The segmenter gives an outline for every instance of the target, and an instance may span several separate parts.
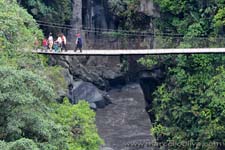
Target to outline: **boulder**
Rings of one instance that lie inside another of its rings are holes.
[[[99,90],[96,86],[91,83],[82,81],[77,81],[70,85],[69,89],[69,93],[68,96],[71,101],[71,103],[75,104],[79,102],[79,100],[85,100],[89,103],[91,108],[95,109],[99,108],[103,108],[108,104],[110,103],[110,98],[103,92]]]

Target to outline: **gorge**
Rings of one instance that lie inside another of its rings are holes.
[[[105,143],[101,149],[104,150],[148,150],[155,147],[148,145],[155,142],[154,137],[150,134],[151,122],[147,111],[150,106],[151,108],[151,103],[148,97],[150,92],[153,92],[155,85],[158,80],[157,75],[153,77],[154,72],[143,77],[144,67],[136,62],[141,57],[139,56],[71,56],[52,56],[50,60],[50,65],[60,65],[66,69],[66,75],[70,91],[68,95],[70,98],[71,102],[75,104],[80,99],[85,99],[90,103],[90,107],[96,110],[96,122],[99,134],[104,139]],[[124,46],[120,38],[107,37],[98,33],[91,33],[85,32],[85,29],[92,29],[97,31],[100,29],[110,29],[117,30],[119,27],[120,19],[110,11],[109,7],[115,7],[116,2],[109,0],[110,1],[92,0],[73,0],[73,12],[71,24],[76,30],[82,34],[85,42],[85,48],[96,48],[100,49],[117,47],[132,48],[140,48],[141,43],[148,41],[148,46],[154,47],[151,36],[132,43],[131,43],[125,38],[129,44]],[[139,11],[148,18],[158,17],[158,14],[151,1],[142,0],[140,4]],[[72,44],[76,31],[72,30],[68,32],[68,38]],[[149,32],[153,30],[151,21],[148,21],[148,28]],[[139,80],[140,81],[142,86],[140,86]],[[144,88],[142,92],[141,87]],[[152,90],[148,91],[150,87]],[[69,46],[74,47],[74,45]]]
[[[148,97],[162,78],[161,71],[156,69],[151,71],[140,70],[146,68],[137,63],[137,56],[127,56],[127,70],[123,70],[124,67],[121,61],[121,56],[92,56],[88,57],[82,56],[52,56],[50,60],[51,65],[59,65],[65,67],[65,77],[68,82],[67,82],[71,89],[67,96],[70,97],[72,103],[77,103],[79,99],[85,99],[90,103],[90,107],[96,110],[96,123],[100,135],[105,141],[104,149],[108,147],[117,150],[129,150],[133,149],[138,150],[147,150],[150,148],[149,143],[155,143],[154,137],[152,137],[150,133],[151,123],[147,110],[151,105],[151,101]],[[134,146],[144,142],[144,146]],[[142,92],[141,86],[143,90]]]
[[[132,150],[167,149],[177,149],[224,150],[225,134],[225,103],[224,98],[225,82],[225,57],[224,53],[216,54],[184,54],[162,55],[114,55],[110,56],[92,55],[60,55],[60,53],[47,55],[33,53],[32,49],[42,48],[41,41],[48,36],[50,32],[53,33],[54,41],[59,33],[64,33],[68,40],[68,49],[74,48],[74,35],[79,32],[84,40],[84,49],[125,49],[129,49],[186,48],[199,48],[224,47],[224,29],[225,3],[221,1],[207,1],[203,0],[195,1],[185,0],[181,1],[155,0],[67,0],[0,0],[0,110],[0,149],[9,150]],[[160,15],[156,10],[160,11]]]

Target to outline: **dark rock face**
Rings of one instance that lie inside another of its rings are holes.
[[[73,0],[73,14],[71,20],[71,24],[73,29],[68,30],[68,34],[67,35],[68,39],[67,48],[71,49],[75,49],[75,38],[76,38],[75,34],[79,32],[82,36],[83,41],[83,49],[88,48],[115,49],[134,48],[138,46],[140,48],[150,48],[149,44],[154,38],[150,36],[144,38],[136,39],[132,38],[127,38],[127,39],[110,36],[101,33],[102,28],[104,31],[110,29],[116,30],[119,28],[121,19],[117,15],[110,11],[111,7],[113,7],[109,4],[113,1],[115,4],[115,0]],[[140,8],[138,8],[138,12],[145,14],[145,16],[149,18],[158,17],[158,13],[154,6],[152,1],[146,0],[140,0]],[[149,24],[147,24],[149,31],[153,31],[153,25],[150,20]],[[117,4],[121,6],[121,1],[119,0]]]
[[[59,65],[69,70],[69,72],[73,77],[74,80],[81,80],[92,83],[100,89],[103,90],[107,90],[110,88],[110,84],[111,82],[115,82],[118,80],[125,80],[125,75],[123,71],[121,71],[122,66],[121,65],[119,56],[103,56],[105,57],[97,56],[92,56],[88,57],[82,56],[77,57],[75,56],[51,56],[50,59],[49,64],[52,65]]]
[[[82,11],[83,17],[82,15],[83,21],[83,26],[85,27],[92,28],[96,29],[94,28],[100,29],[98,28],[107,29],[111,27],[115,25],[114,24],[112,17],[109,13],[108,6],[108,1],[106,0],[83,0],[83,6]]]
[[[121,89],[114,89],[108,92],[108,93],[111,98],[112,103],[103,109],[97,110],[96,119],[97,126],[99,134],[105,141],[105,147],[111,148],[114,150],[149,150],[153,147],[149,146],[153,141],[154,143],[154,138],[150,134],[151,123],[148,115],[144,108],[145,108],[145,100],[141,88],[138,84],[130,84],[126,86]]]
[[[107,98],[104,92],[100,91],[97,87],[90,83],[81,81],[77,81],[70,85],[70,88],[68,96],[71,101],[71,103],[75,104],[78,103],[79,100],[87,100],[85,101],[89,102],[91,108],[95,109],[99,108],[103,108],[110,103],[110,102],[109,98]]]
[[[65,80],[67,81],[68,89],[68,94],[61,95],[61,97],[68,96],[71,101],[71,103],[76,104],[80,99],[84,99],[88,101],[90,105],[90,107],[94,109],[101,108],[105,107],[110,101],[110,97],[101,90],[108,91],[112,86],[116,86],[121,83],[122,80],[124,85],[126,81],[126,75],[121,71],[120,58],[116,56],[109,57],[102,57],[96,56],[86,57],[80,56],[82,57],[56,56],[51,56],[49,62],[50,65],[59,65],[65,68],[63,72]]]
[[[139,73],[139,81],[144,94],[145,99],[146,103],[146,111],[147,111],[152,108],[152,102],[153,98],[152,94],[155,90],[162,82],[165,78],[165,74],[163,72],[162,68],[154,68],[151,70],[144,70],[140,72]],[[149,112],[149,116],[150,116],[152,122],[153,120],[153,123],[155,119],[155,115]]]

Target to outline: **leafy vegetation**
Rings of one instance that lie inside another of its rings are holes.
[[[213,144],[213,142],[224,143],[224,118],[225,102],[223,96],[225,82],[223,80],[224,64],[222,60],[225,60],[224,56],[210,55],[193,55],[189,56],[181,55],[176,57],[176,66],[168,69],[166,81],[154,92],[153,109],[151,110],[155,115],[156,118],[152,132],[156,134],[159,140],[164,141],[174,141],[178,143],[187,142],[192,142],[194,145],[186,145],[186,147],[180,147],[176,145],[172,148],[181,149],[213,149],[220,148]],[[212,144],[209,147],[206,143]],[[196,145],[200,143],[203,145]],[[214,90],[218,88],[218,91]]]
[[[1,48],[7,50],[13,49],[15,50],[24,49],[28,49],[32,47],[35,40],[35,36],[36,38],[40,38],[42,37],[42,33],[38,29],[36,25],[35,21],[32,16],[27,13],[25,9],[20,8],[15,2],[12,2],[4,0],[0,0],[0,12],[1,10],[0,17],[0,38]]]
[[[97,150],[102,141],[98,135],[97,132],[94,120],[95,115],[93,111],[89,109],[89,105],[83,101],[76,106],[73,106],[67,103],[60,104],[55,101],[57,97],[57,91],[65,86],[62,75],[60,73],[61,69],[58,67],[48,67],[46,58],[40,55],[33,54],[29,51],[33,46],[34,37],[43,37],[42,33],[31,16],[14,1],[0,0],[0,49],[0,122],[0,149],[9,150],[72,150],[78,150],[82,149],[89,150]],[[74,132],[74,130],[82,131],[80,132]]]
[[[140,59],[140,62],[150,68],[154,65],[164,66],[166,69],[166,78],[153,94],[153,105],[151,111],[155,116],[152,132],[156,135],[158,141],[168,145],[170,149],[224,149],[225,145],[224,130],[225,126],[224,119],[225,103],[224,99],[225,85],[224,75],[225,67],[225,58],[223,54],[189,54],[187,55],[172,55],[150,56]],[[182,37],[157,37],[156,41],[159,48],[173,48],[182,47],[186,48],[193,47],[221,47],[224,39],[214,38],[223,35],[224,29],[224,14],[223,10],[225,3],[221,1],[191,1],[185,0],[181,1],[173,0],[153,0],[159,5],[162,16],[155,21],[158,32],[174,36],[178,35]]]
[[[147,30],[149,29],[150,17],[143,13],[139,11],[140,3],[140,1],[134,0],[109,0],[110,10],[112,13],[112,14],[116,16],[119,21],[119,28],[125,29],[128,30]]]
[[[144,64],[150,68],[154,65],[164,66],[166,69],[166,78],[158,88],[154,91],[152,101],[153,105],[151,110],[149,110],[154,116],[152,132],[156,135],[158,141],[161,142],[170,144],[175,142],[176,144],[169,145],[171,149],[224,149],[224,130],[224,119],[225,103],[224,99],[225,85],[224,76],[225,66],[224,62],[225,58],[223,54],[192,54],[188,55],[171,55],[148,57],[140,59],[140,62]]]
[[[20,5],[27,9],[27,10],[38,22],[41,26],[45,33],[53,32],[56,33],[60,31],[60,29],[58,29],[50,27],[45,26],[47,22],[47,24],[51,24],[51,22],[61,24],[59,25],[69,24],[71,16],[72,16],[72,0],[17,0]]]
[[[88,103],[84,101],[80,101],[77,105],[74,105],[70,104],[68,99],[64,99],[64,101],[62,105],[54,105],[54,113],[52,114],[54,119],[56,123],[62,124],[66,130],[67,128],[67,133],[66,138],[68,142],[69,148],[69,150],[99,150],[99,145],[103,144],[103,142],[100,138],[97,132],[95,124],[95,115],[94,111],[90,110],[89,105]]]
[[[156,19],[156,23],[157,27],[159,30],[159,32],[168,33],[177,33],[181,34],[185,36],[191,36],[193,37],[198,36],[202,36],[207,37],[211,35],[216,36],[220,34],[223,34],[224,32],[222,27],[224,27],[223,19],[225,15],[224,10],[224,1],[218,0],[211,0],[207,1],[203,0],[196,1],[182,0],[183,1],[175,0],[154,0],[155,3],[159,5],[162,14],[160,18]]]

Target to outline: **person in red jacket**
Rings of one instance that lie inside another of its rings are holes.
[[[43,49],[46,50],[47,50],[48,46],[48,42],[46,38],[44,38],[42,42]]]

